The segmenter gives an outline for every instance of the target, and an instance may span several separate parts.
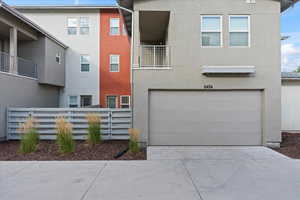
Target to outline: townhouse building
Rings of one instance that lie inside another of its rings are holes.
[[[116,6],[20,6],[16,8],[23,14],[46,29],[52,34],[67,44],[69,48],[66,52],[66,83],[64,88],[60,90],[60,107],[89,107],[89,106],[117,108],[128,108],[130,104],[130,42],[128,37],[118,10]]]
[[[130,62],[130,41],[122,19],[117,9],[112,10],[101,10],[100,15],[100,22],[101,26],[100,35],[100,107],[117,108],[130,108],[131,87],[130,80],[131,71]]]
[[[142,131],[141,141],[149,145],[278,145],[281,141],[281,123],[280,38],[280,13],[291,5],[292,1],[286,5],[287,1],[273,0],[196,0],[119,0],[119,4],[123,7],[122,12],[126,21],[128,31],[133,41],[133,126]]]
[[[9,107],[59,107],[59,91],[65,86],[65,53],[68,47],[62,42],[47,31],[0,0],[0,89],[1,93],[0,98],[0,141],[6,139],[6,134],[7,130],[6,124],[7,120],[6,109]],[[22,120],[11,121],[13,127],[17,127]],[[22,118],[22,114],[18,117]]]

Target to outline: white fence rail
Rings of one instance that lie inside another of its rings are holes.
[[[109,139],[116,140],[126,140],[129,138],[128,129],[131,128],[131,109],[117,109],[83,108],[8,108],[7,113],[7,140],[20,140],[20,133],[19,128],[21,123],[25,122],[28,117],[31,116],[37,119],[38,125],[37,129],[40,135],[40,139],[45,140],[51,140],[56,139],[55,119],[59,116],[65,116],[68,121],[73,124],[73,133],[74,139],[81,140],[86,139],[88,124],[86,118],[85,118],[88,113],[92,113],[99,114],[102,119],[101,124],[102,134],[102,138],[105,140]]]

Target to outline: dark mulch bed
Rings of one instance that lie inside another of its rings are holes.
[[[281,147],[278,149],[274,149],[274,150],[287,156],[292,158],[299,159],[300,159],[300,134],[298,133],[283,133],[282,136],[282,140]]]
[[[25,154],[18,153],[20,141],[10,141],[8,142],[0,142],[0,161],[20,161],[29,160],[48,161],[59,160],[57,161],[68,160],[115,160],[114,157],[118,152],[125,150],[128,146],[128,141],[105,141],[100,144],[93,146],[89,146],[83,141],[76,141],[76,149],[74,153],[69,154],[65,155],[61,155],[58,151],[57,146],[54,141],[40,141],[38,148],[36,152],[24,155]],[[146,160],[146,150],[144,149],[139,153],[135,154],[128,152],[124,155],[117,160]]]

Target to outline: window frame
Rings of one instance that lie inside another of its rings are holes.
[[[78,95],[68,95],[68,107],[71,108],[79,108]],[[71,107],[71,100],[70,102],[71,97],[76,97],[76,107]]]
[[[79,35],[89,35],[90,33],[90,18],[88,17],[79,17],[78,23],[79,21],[78,25],[79,29]],[[81,26],[81,19],[87,19],[87,26]],[[81,32],[81,28],[88,28],[88,33],[86,34],[82,34]]]
[[[67,35],[72,36],[78,35],[78,30],[79,22],[78,17],[67,17]],[[69,19],[76,19],[77,23],[76,24],[78,25],[74,26],[69,26]],[[69,28],[75,28],[76,32],[75,34],[69,34]]]
[[[93,96],[91,95],[80,95],[80,108],[84,108],[84,105],[83,107],[82,102],[83,98],[87,98],[86,97],[90,98],[90,104],[91,102],[90,106],[94,105],[93,104]]]
[[[111,19],[110,17],[110,22],[109,23],[110,27],[109,32],[110,36],[120,36],[121,32],[120,27],[120,18],[116,17],[112,17]],[[118,20],[118,27],[113,27],[112,24],[112,20]],[[112,32],[112,28],[118,28],[118,33],[117,34],[113,34]]]
[[[130,95],[121,95],[120,98],[120,107],[121,109],[123,105],[128,106],[128,108],[122,108],[125,109],[130,109],[131,105],[131,101],[130,103],[131,100]],[[128,97],[128,103],[123,103],[122,98],[124,97]]]
[[[111,108],[111,109],[115,109],[118,108],[118,96],[116,95],[107,95],[106,98],[106,107],[109,108],[110,108],[109,105],[109,99],[110,97],[114,97],[115,99],[115,108]]]
[[[228,23],[228,34],[229,32],[228,39],[228,46],[231,48],[250,48],[251,46],[251,16],[249,15],[229,15],[228,18],[229,18]],[[248,33],[248,46],[232,46],[230,43],[230,33]],[[248,29],[247,31],[243,30],[244,31],[238,30],[234,30],[232,31],[230,27],[231,25],[231,17],[247,17],[248,19]]]
[[[58,63],[60,66],[61,62],[61,57],[62,57],[60,52],[56,53],[55,59],[56,63]],[[58,62],[57,60],[58,58]]]
[[[114,72],[112,73],[116,72],[114,73],[120,72],[120,55],[118,54],[110,54],[109,57],[109,72]],[[117,56],[118,58],[118,69],[119,70],[115,71],[110,70],[112,69],[111,66],[112,64],[116,64],[117,63],[112,63],[112,58],[113,56]]]
[[[200,33],[200,41],[201,41],[200,43],[202,48],[222,48],[223,46],[223,15],[201,15],[200,30],[201,28]],[[203,46],[202,35],[204,33],[220,33],[220,46]],[[220,30],[216,31],[217,30],[204,30],[203,27],[203,18],[206,17],[219,17],[220,23]]]
[[[90,72],[91,71],[90,56],[89,54],[81,54],[80,57],[80,72]],[[86,65],[88,64],[89,66],[89,70],[88,71],[84,71],[82,70],[82,66],[83,64]],[[88,58],[88,62],[84,63],[86,62],[82,62],[82,58],[83,56],[87,56]]]

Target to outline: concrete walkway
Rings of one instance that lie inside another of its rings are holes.
[[[149,161],[113,161],[65,162],[0,162],[0,200],[7,200],[82,200],[184,200],[280,200],[284,199],[291,200],[299,200],[300,194],[300,161],[290,159],[269,149],[261,147],[238,148],[168,147],[150,147],[148,153]]]

